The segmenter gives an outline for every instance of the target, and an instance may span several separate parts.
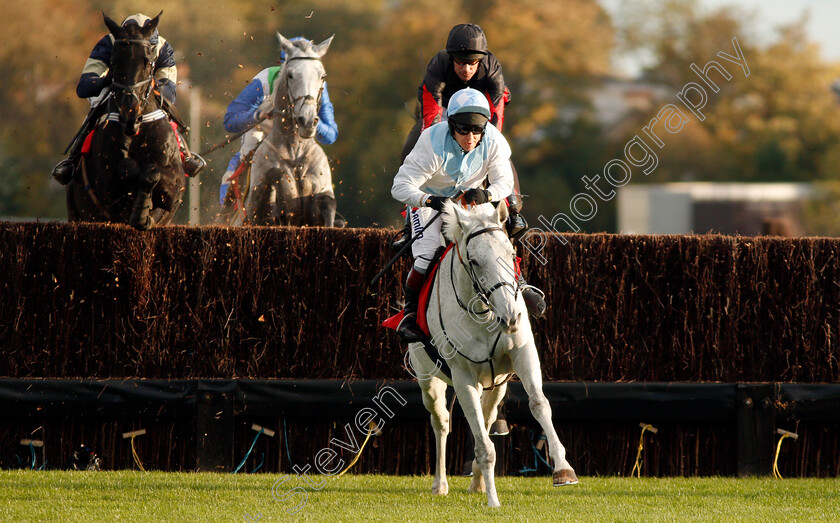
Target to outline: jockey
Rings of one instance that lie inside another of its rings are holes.
[[[101,38],[94,47],[84,66],[76,91],[79,98],[88,98],[91,105],[91,112],[77,135],[77,139],[72,144],[67,158],[58,163],[52,172],[52,176],[63,185],[70,182],[79,159],[81,147],[89,131],[96,125],[99,114],[105,110],[104,104],[100,103],[108,92],[112,81],[109,71],[109,66],[115,37],[109,33]],[[154,69],[155,87],[164,98],[163,108],[177,124],[178,117],[173,114],[176,95],[177,71],[172,46],[155,30],[150,40],[156,56]],[[184,171],[189,176],[197,176],[206,165],[205,161],[198,155],[188,151],[185,139],[179,139],[184,155]],[[133,24],[143,28],[151,19],[143,14],[135,14],[126,18],[120,25],[124,27]]]
[[[421,113],[421,117],[409,133],[401,153],[401,160],[405,160],[423,130],[441,121],[445,107],[454,93],[467,87],[480,91],[489,101],[491,123],[501,132],[503,124],[505,107],[510,99],[510,93],[505,84],[500,63],[488,49],[486,36],[477,24],[458,24],[450,30],[445,49],[438,52],[429,62],[423,81],[418,90]],[[518,189],[518,176],[513,169],[515,188],[507,197],[510,214],[508,229],[511,236],[522,235],[527,228],[527,224],[519,214],[522,204]],[[407,222],[403,235],[391,246],[398,251],[409,238]]]
[[[268,108],[263,107],[266,101],[271,102],[275,79],[282,68],[281,65],[267,68],[258,73],[236,98],[228,105],[224,118],[224,127],[227,132],[238,133],[250,128],[242,137],[240,150],[232,157],[222,179],[220,190],[220,205],[224,206],[227,192],[231,178],[239,166],[241,161],[257,147],[270,129],[271,121],[266,121],[256,126],[261,120],[270,120],[272,116],[270,104]],[[318,116],[316,139],[321,145],[330,145],[336,141],[338,130],[334,117],[333,106],[330,101],[326,81],[324,85]],[[280,64],[285,62],[286,52],[281,50]],[[302,36],[296,36],[289,41],[306,40]]]
[[[452,94],[447,110],[447,121],[435,124],[423,131],[394,178],[391,193],[395,199],[407,205],[413,236],[418,234],[442,208],[446,199],[463,195],[464,203],[486,207],[490,212],[494,202],[499,202],[512,192],[514,184],[510,160],[511,150],[507,141],[494,125],[488,123],[492,115],[486,96],[475,89],[467,88]],[[436,250],[443,245],[440,219],[430,224],[414,242],[412,248],[414,263],[407,277],[404,289],[405,303],[404,317],[397,329],[405,342],[420,341],[424,335],[415,321],[420,293],[428,268]]]

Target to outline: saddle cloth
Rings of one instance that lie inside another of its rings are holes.
[[[84,141],[81,150],[81,154],[88,154],[90,151],[93,136],[96,130],[96,126],[94,129],[89,132]],[[184,158],[183,148],[181,142],[181,138],[177,130],[177,124],[172,121],[169,122],[172,127],[176,137],[178,148],[180,152],[181,162]]]
[[[428,338],[429,332],[426,314],[433,285],[440,262],[445,257],[449,250],[453,247],[454,243],[450,243],[443,252],[430,267],[423,285],[418,303],[417,320],[418,325]],[[404,315],[404,311],[401,311],[383,321],[382,326],[396,330]]]

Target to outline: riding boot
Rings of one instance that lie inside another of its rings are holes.
[[[508,204],[508,210],[509,214],[508,219],[505,225],[509,236],[514,243],[523,234],[527,231],[528,225],[524,218],[520,214],[522,206],[522,201],[520,196],[514,192],[507,198]]]
[[[179,132],[179,138],[180,150],[184,157],[183,166],[185,174],[189,177],[195,177],[199,175],[206,166],[206,161],[199,155],[190,151],[185,139]]]
[[[67,185],[73,178],[79,158],[79,153],[71,154],[56,165],[52,171],[52,176],[62,185]]]
[[[425,275],[414,268],[412,268],[407,277],[404,287],[404,295],[405,301],[403,318],[400,323],[397,329],[398,333],[404,342],[408,343],[421,341],[425,335],[417,323],[417,313],[420,294],[425,279]]]
[[[190,177],[196,177],[201,173],[206,166],[206,161],[199,155],[195,153],[191,153],[190,156],[186,156],[183,163],[185,174]]]
[[[529,314],[536,319],[543,317],[546,309],[545,295],[543,291],[527,283],[523,277],[520,274],[517,278],[518,283]]]
[[[410,219],[409,213],[407,208],[405,218],[404,227],[399,231],[390,245],[391,249],[396,252],[399,252],[411,238]]]

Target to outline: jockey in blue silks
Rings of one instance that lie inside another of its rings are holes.
[[[88,98],[94,111],[104,112],[104,104],[99,104],[109,92],[112,81],[109,70],[114,40],[114,36],[109,33],[101,38],[93,48],[84,66],[76,91],[79,98]],[[164,107],[171,118],[176,98],[177,72],[174,48],[155,30],[150,39],[155,58],[154,65],[155,88],[165,98]],[[61,184],[65,185],[71,181],[77,164],[84,139],[97,122],[98,113],[88,118],[71,147],[67,158],[58,163],[51,174]],[[184,156],[184,170],[188,176],[197,176],[206,165],[202,158],[187,149],[185,140],[180,139]],[[143,28],[152,19],[144,14],[135,14],[126,18],[120,25],[124,27],[133,24]]]
[[[230,179],[239,166],[243,158],[256,149],[270,128],[271,122],[270,105],[275,80],[281,69],[286,57],[285,51],[281,51],[281,65],[269,67],[259,72],[235,99],[228,105],[224,118],[224,127],[226,131],[233,133],[241,132],[251,126],[255,127],[242,136],[240,150],[231,159],[222,179],[220,189],[220,204],[224,205]],[[338,130],[326,83],[324,83],[319,112],[315,139],[322,145],[330,145],[336,141]],[[299,36],[290,39],[290,41],[306,40]],[[261,124],[253,125],[261,119],[266,119]],[[267,105],[270,110],[264,110]]]

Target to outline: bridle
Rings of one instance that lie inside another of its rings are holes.
[[[465,263],[461,255],[459,243],[455,242],[456,250],[458,257],[460,263],[470,277],[476,297],[485,305],[486,309],[481,312],[470,311],[466,306],[464,306],[455,289],[453,280],[453,291],[460,306],[469,313],[470,312],[482,315],[491,311],[490,297],[492,293],[501,288],[510,287],[513,296],[520,292],[520,286],[518,280],[512,283],[503,280],[498,282],[486,290],[482,285],[481,279],[477,276],[471,259],[470,259],[468,247],[470,240],[480,235],[497,231],[506,234],[503,228],[494,226],[481,229],[475,231],[468,236],[464,242],[467,263]],[[450,264],[454,263],[453,257]]]
[[[316,105],[316,111],[320,107],[322,95],[324,90],[324,83],[322,79],[320,88],[316,97],[308,93],[297,97],[293,97],[289,87],[288,76],[288,72],[284,70],[284,81],[286,84],[286,91],[288,94],[286,107],[281,110],[275,109],[275,112],[283,116],[294,116],[294,106],[301,100],[303,104],[312,103]],[[285,64],[297,60],[314,60],[319,62],[322,60],[318,57],[300,56],[288,58]],[[293,117],[292,119],[295,127],[297,127],[297,123]]]
[[[484,290],[480,280],[472,266],[468,248],[469,241],[480,235],[497,231],[506,234],[503,228],[495,226],[477,230],[468,235],[464,242],[467,264],[461,256],[459,243],[454,241],[459,261],[469,276],[472,283],[475,294],[486,306],[485,310],[477,313],[470,310],[461,300],[454,285],[454,257],[450,257],[450,279],[455,296],[459,306],[469,314],[483,315],[493,311],[489,299],[493,292],[504,287],[511,287],[515,296],[521,291],[518,281],[514,284],[505,281],[501,281],[492,286],[489,290]],[[437,292],[438,320],[443,334],[446,341],[453,350],[462,357],[475,364],[489,363],[491,373],[491,390],[498,386],[495,382],[495,370],[493,358],[502,333],[500,328],[488,356],[483,360],[478,361],[471,358],[459,350],[449,338],[445,328],[440,299],[440,281],[435,285]],[[510,373],[502,384],[510,380],[514,374]],[[433,363],[436,358],[432,358]]]
[[[134,99],[137,103],[135,106],[140,110],[145,105],[154,89],[154,62],[149,64],[148,78],[132,84],[124,84],[114,81],[111,83],[112,91],[111,95],[118,104],[119,112],[108,113],[108,121],[117,121],[123,125],[125,122],[122,112],[123,108],[127,106],[126,99],[130,97]],[[114,45],[133,45],[144,46],[147,50],[151,50],[151,45],[149,41],[141,39],[121,39],[114,41]],[[167,116],[160,108],[150,113],[139,115],[140,123],[144,123],[161,119]],[[136,90],[144,85],[147,86],[141,97],[137,94]]]

